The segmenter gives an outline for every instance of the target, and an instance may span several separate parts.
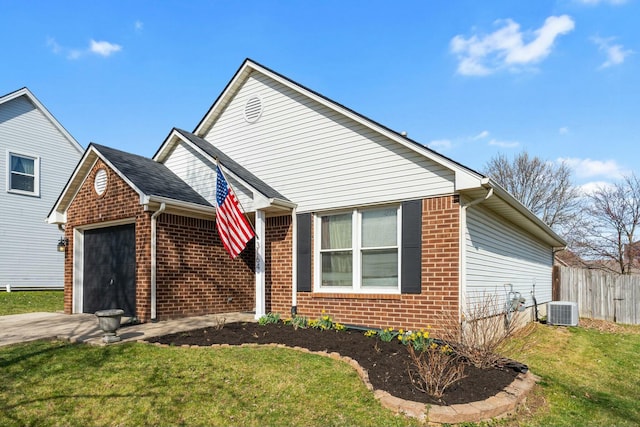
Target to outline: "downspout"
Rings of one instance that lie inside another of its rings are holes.
[[[160,207],[151,217],[151,322],[157,322],[157,309],[156,307],[157,303],[156,296],[157,274],[157,265],[156,261],[157,255],[157,217],[166,210],[166,204],[163,202]]]
[[[483,202],[493,196],[494,191],[493,187],[490,187],[486,195],[473,200],[465,204],[461,204],[460,227],[459,239],[460,253],[459,276],[460,276],[459,297],[461,311],[466,305],[466,257],[467,253],[466,246],[467,212],[468,208]]]
[[[295,206],[292,210],[292,294],[291,311],[291,315],[294,316],[297,314],[297,210]]]

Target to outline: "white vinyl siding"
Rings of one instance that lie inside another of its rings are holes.
[[[0,289],[8,284],[15,288],[63,288],[64,254],[56,251],[56,246],[61,234],[55,225],[48,224],[44,221],[73,171],[82,154],[75,147],[43,113],[32,104],[26,96],[20,96],[0,104],[0,179],[5,180],[9,172],[8,152],[31,156],[39,160],[39,197],[30,197],[10,191],[0,191],[0,238],[3,242],[0,246]],[[9,183],[2,183],[3,190],[8,188]]]
[[[214,207],[216,204],[216,165],[188,145],[183,142],[181,142],[176,145],[164,164],[204,198]],[[233,177],[226,173],[225,176],[232,188],[243,210],[247,212],[255,210],[252,192],[238,183]]]
[[[552,289],[552,248],[480,205],[476,205],[467,209],[466,247],[466,297],[472,302],[476,299],[488,294],[497,294],[499,305],[503,308],[507,293],[511,289],[505,285],[512,284],[514,292],[519,292],[526,300],[526,306],[532,306],[531,292],[535,283],[535,294],[538,304],[550,301]]]
[[[253,73],[231,101],[205,138],[277,191],[297,204],[299,212],[379,203],[454,193],[454,176],[452,171],[405,147],[282,85],[259,73]],[[245,102],[253,96],[260,96],[264,108],[261,117],[254,123],[248,123],[244,118]]]

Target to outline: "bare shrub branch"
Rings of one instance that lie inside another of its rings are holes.
[[[423,351],[416,352],[411,345],[406,346],[413,364],[408,369],[409,376],[413,385],[419,390],[433,397],[440,399],[448,387],[465,377],[464,370],[464,365],[459,355],[453,351],[453,349],[447,345],[438,345],[434,343]]]

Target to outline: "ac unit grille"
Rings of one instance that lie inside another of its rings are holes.
[[[547,313],[547,323],[554,325],[569,326],[577,326],[579,318],[578,308],[578,304],[574,302],[562,301],[548,302]]]

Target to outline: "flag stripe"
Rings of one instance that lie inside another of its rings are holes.
[[[249,240],[254,237],[254,233],[248,221],[240,209],[239,204],[229,185],[225,179],[219,167],[217,167],[216,202],[216,226],[223,245],[231,257],[234,258],[245,248]]]

